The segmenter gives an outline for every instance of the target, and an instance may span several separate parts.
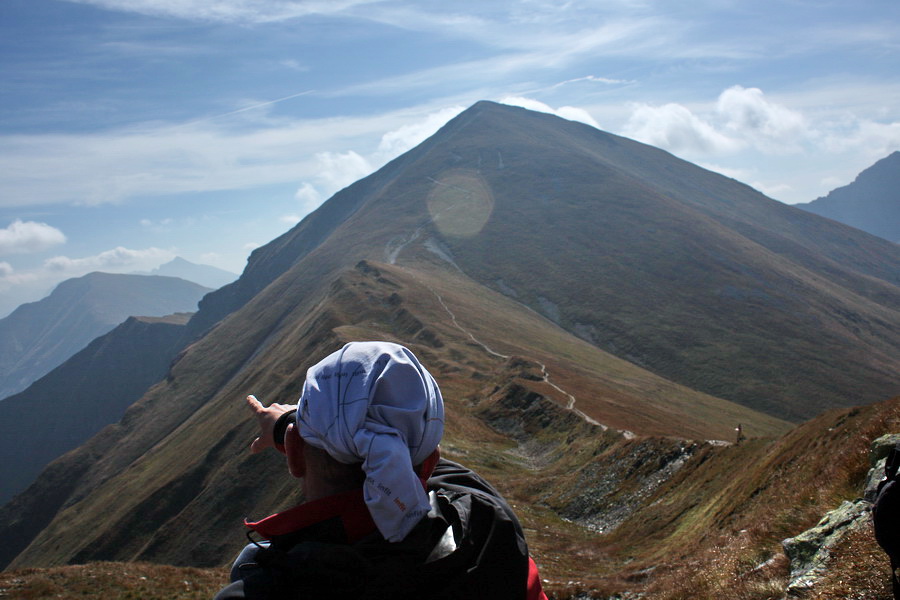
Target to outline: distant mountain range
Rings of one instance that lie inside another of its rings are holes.
[[[208,265],[203,265],[190,262],[180,257],[177,257],[146,274],[161,276],[176,277],[199,284],[208,288],[217,289],[237,279],[238,275],[234,273]]]
[[[900,246],[767,198],[747,186],[683,161],[661,150],[548,115],[482,101],[462,113],[427,141],[337,194],[288,232],[253,252],[240,279],[204,297],[165,376],[125,412],[123,419],[49,465],[29,488],[0,510],[0,564],[19,566],[102,560],[147,560],[176,564],[223,565],[243,542],[241,520],[283,508],[300,499],[277,455],[247,453],[255,426],[240,401],[249,392],[269,402],[295,402],[308,365],[350,339],[389,339],[409,345],[435,375],[444,390],[448,419],[445,454],[483,471],[521,510],[537,556],[548,558],[546,573],[572,578],[572,563],[558,549],[582,547],[628,518],[632,506],[656,507],[640,528],[644,541],[670,535],[688,544],[677,550],[687,563],[705,527],[748,526],[741,507],[781,504],[781,472],[796,473],[778,460],[827,435],[839,449],[844,435],[870,438],[886,420],[873,408],[856,430],[860,412],[828,413],[810,433],[771,445],[757,440],[735,449],[690,440],[733,440],[737,423],[749,437],[782,435],[794,423],[831,409],[884,400],[900,392]],[[847,475],[805,503],[764,534],[776,540],[791,519],[802,525],[851,478]],[[699,475],[673,491],[664,484],[686,463]],[[863,458],[846,468],[858,480]],[[600,505],[620,507],[619,514],[601,513]],[[626,534],[617,548],[636,547]],[[576,529],[573,520],[596,529]]]
[[[200,299],[211,290],[196,283],[172,277],[113,274],[96,272],[60,283],[49,296],[37,302],[22,305],[0,321],[0,399],[21,391],[83,348],[93,339],[108,332],[130,316],[161,316],[178,312],[195,312]]]
[[[859,174],[853,182],[809,203],[795,205],[800,208],[849,225],[896,243],[900,243],[900,152],[896,151]]]

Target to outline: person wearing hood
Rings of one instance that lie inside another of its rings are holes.
[[[490,484],[469,469],[440,457],[439,443],[443,435],[444,409],[440,390],[435,380],[407,348],[390,342],[350,342],[309,369],[298,405],[262,405],[254,396],[247,396],[247,405],[256,416],[262,433],[251,444],[252,453],[274,447],[285,454],[289,473],[300,480],[306,503],[247,525],[261,539],[246,546],[232,566],[231,583],[218,593],[214,600],[301,598],[392,598],[472,598],[546,600],[534,561],[530,558],[523,531],[510,506]]]

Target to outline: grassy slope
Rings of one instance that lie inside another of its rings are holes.
[[[246,456],[244,447],[254,430],[239,400],[251,391],[267,401],[293,402],[308,363],[349,339],[384,338],[407,342],[435,372],[445,390],[449,411],[448,442],[451,447],[480,446],[474,466],[489,462],[494,449],[510,444],[501,436],[489,434],[467,405],[483,393],[484,380],[507,362],[491,356],[459,330],[433,292],[420,283],[429,281],[459,316],[458,321],[497,348],[546,361],[555,384],[579,391],[579,407],[599,420],[609,417],[618,426],[651,433],[688,434],[698,437],[723,437],[738,418],[764,432],[784,431],[785,423],[671,384],[601,352],[497,294],[488,293],[475,303],[464,279],[423,273],[415,276],[399,268],[381,267],[383,275],[353,271],[331,286],[328,302],[317,307],[322,298],[311,298],[289,309],[299,315],[295,320],[282,314],[278,298],[288,298],[291,286],[303,286],[300,280],[285,280],[285,286],[246,310],[260,321],[260,329],[234,331],[227,324],[191,348],[173,369],[172,376],[131,409],[120,426],[106,434],[117,438],[114,453],[107,452],[82,479],[67,506],[14,564],[58,564],[69,561],[137,559],[199,565],[222,564],[241,541],[240,522],[247,514],[257,515],[295,503],[276,456]],[[211,376],[211,364],[238,364],[225,382]],[[504,332],[516,328],[519,347],[503,342]],[[693,399],[709,408],[700,416],[687,410]],[[258,350],[249,362],[241,360],[244,347]],[[640,398],[656,398],[643,413]],[[194,523],[208,524],[210,530],[196,533]],[[533,382],[549,394],[546,384]]]
[[[289,484],[260,485],[262,481],[283,482],[283,468],[276,456],[251,456],[243,451],[254,430],[236,399],[250,389],[271,400],[290,401],[305,367],[296,363],[297,355],[316,356],[346,340],[373,334],[406,342],[432,367],[441,382],[450,409],[445,454],[474,466],[499,485],[524,520],[529,542],[550,588],[564,595],[577,589],[605,592],[645,588],[655,598],[752,598],[783,585],[787,564],[777,560],[765,572],[747,578],[747,570],[779,552],[779,540],[807,528],[842,499],[855,497],[867,464],[867,443],[882,433],[900,428],[900,401],[829,413],[773,441],[755,440],[737,447],[698,445],[672,438],[647,437],[654,425],[632,440],[590,425],[558,403],[560,394],[541,380],[539,362],[545,362],[554,383],[576,395],[578,408],[629,425],[646,421],[614,410],[616,398],[627,397],[628,382],[643,382],[642,397],[663,399],[693,393],[634,369],[561,332],[558,327],[492,293],[474,296],[464,279],[450,277],[439,269],[418,271],[371,264],[344,276],[330,288],[332,300],[315,312],[316,298],[300,308],[309,318],[288,324],[292,331],[282,337],[269,327],[268,343],[229,337],[231,345],[256,344],[260,369],[244,365],[197,413],[151,448],[140,451],[126,435],[118,441],[141,455],[118,476],[105,481],[96,471],[82,481],[78,495],[89,502],[71,504],[23,559],[52,563],[73,558],[54,553],[53,545],[78,547],[76,561],[134,559],[186,563],[199,559],[224,564],[242,542],[239,523],[244,515],[259,516],[298,501]],[[558,518],[601,488],[617,465],[628,471],[615,492],[602,500],[609,505],[626,499],[638,509],[611,533],[602,535]],[[177,365],[171,380],[134,408],[123,428],[171,393],[178,397],[183,380],[196,381],[214,358],[203,347],[191,350]],[[865,539],[850,542],[841,550],[854,560],[855,591],[881,583],[879,554],[866,550]],[[659,486],[638,490],[667,457],[691,447],[684,465]],[[690,416],[669,407],[670,434],[690,428]],[[552,403],[526,394],[510,398],[527,404],[505,406],[504,385],[547,396]],[[458,324],[496,351],[520,358],[494,358],[459,330]],[[515,329],[517,341],[536,336],[542,343],[530,348],[514,345],[505,333]],[[849,586],[838,565],[834,586]],[[598,400],[589,401],[580,390],[600,391]],[[252,307],[269,324],[266,306]],[[357,311],[363,298],[372,310]],[[716,414],[714,402],[703,415]],[[197,532],[198,521],[210,526]],[[455,324],[444,305],[456,315]]]

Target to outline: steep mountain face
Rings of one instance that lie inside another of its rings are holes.
[[[597,540],[591,528],[609,530],[633,517],[628,499],[647,501],[669,533],[691,548],[704,538],[692,522],[728,529],[740,504],[707,505],[692,492],[672,503],[659,487],[687,464],[699,467],[721,453],[725,465],[704,479],[716,503],[730,500],[718,492],[763,457],[777,463],[760,442],[736,449],[689,440],[732,439],[738,423],[750,437],[780,435],[789,426],[777,417],[799,418],[831,406],[889,397],[896,384],[900,263],[896,245],[765,198],[746,186],[683,162],[662,151],[550,116],[479,102],[417,148],[343,191],[289,232],[253,254],[240,280],[206,296],[187,329],[198,338],[181,352],[164,378],[127,411],[122,421],[51,464],[31,488],[0,510],[0,535],[17,543],[5,550],[14,567],[96,560],[144,560],[197,565],[225,564],[243,542],[240,521],[289,506],[300,498],[277,455],[246,453],[255,428],[240,400],[251,392],[267,402],[295,402],[307,366],[350,339],[389,339],[409,345],[440,381],[449,414],[443,452],[485,473],[521,510],[537,553],[551,573],[571,575],[575,561],[565,559],[566,552]],[[758,506],[779,479],[776,470],[765,474],[766,484],[741,490],[741,501]],[[836,496],[840,480],[815,504],[804,505],[803,520]],[[47,507],[28,500],[56,488]],[[623,562],[636,539],[616,542]]]
[[[217,289],[236,280],[239,275],[208,265],[195,264],[180,257],[176,258],[166,263],[149,273],[151,275],[170,277],[175,277],[196,283],[211,289]]]
[[[854,182],[834,190],[824,197],[819,198],[809,203],[795,205],[800,208],[851,226],[896,243],[900,243],[900,152],[896,151],[860,173]]]
[[[521,110],[486,104],[465,112],[442,133],[442,144],[417,165],[404,193],[428,199],[423,233],[440,241],[459,268],[482,283],[504,291],[596,345],[681,383],[789,419],[808,418],[826,407],[878,400],[897,390],[900,254],[896,245],[881,242],[768,199],[745,186],[679,160],[658,150],[581,125]],[[385,194],[366,217],[390,210],[399,191]],[[480,209],[485,222],[477,234],[466,231],[466,221]]]
[[[108,332],[131,316],[159,316],[180,312],[192,312],[196,310],[198,301],[210,290],[195,283],[171,277],[112,274],[96,272],[60,283],[49,296],[37,302],[23,305],[0,321],[0,399],[21,391],[83,348],[93,339]]]
[[[0,504],[4,504],[30,484],[47,463],[80,445],[104,427],[120,420],[127,407],[141,397],[151,385],[164,378],[173,359],[186,343],[184,336],[189,314],[180,314],[165,318],[131,317],[110,332],[96,339],[60,366],[30,385],[27,389],[0,402]]]
[[[474,279],[525,304],[597,346],[686,385],[792,420],[807,418],[828,407],[875,401],[897,391],[896,371],[900,354],[900,248],[767,198],[747,186],[687,163],[654,148],[551,116],[491,103],[478,103],[416,149],[339,194],[301,224],[252,256],[242,280],[206,298],[197,322],[209,326],[298,261],[315,258],[318,277],[367,257],[391,262],[413,260],[417,249],[426,249]]]

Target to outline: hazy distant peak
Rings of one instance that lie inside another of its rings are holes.
[[[152,275],[178,277],[213,289],[217,289],[237,279],[238,275],[234,273],[208,265],[196,264],[179,257],[173,259],[148,273]]]

